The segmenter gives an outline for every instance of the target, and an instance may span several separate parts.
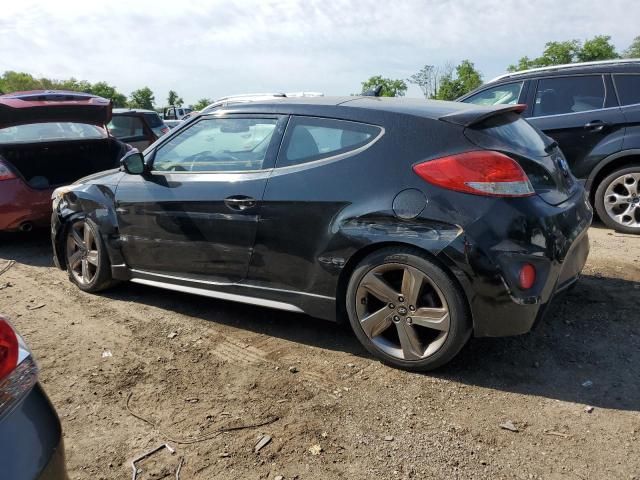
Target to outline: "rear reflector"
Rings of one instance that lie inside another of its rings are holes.
[[[1,161],[0,162],[0,181],[5,180],[13,179],[17,178],[15,174]]]
[[[428,182],[447,189],[479,195],[503,197],[522,197],[534,195],[535,192],[526,174],[515,160],[499,152],[486,150],[468,152],[440,158],[418,164],[413,167],[414,172]]]
[[[5,320],[0,317],[0,380],[2,379],[12,372],[17,365],[18,361],[19,344],[16,334],[11,326]]]
[[[534,266],[527,263],[522,266],[519,273],[519,285],[521,289],[525,290],[529,289],[534,285],[536,277],[536,271]]]

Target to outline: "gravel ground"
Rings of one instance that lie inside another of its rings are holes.
[[[63,273],[52,266],[47,234],[0,236],[0,267],[12,258],[16,264],[0,276],[0,310],[11,317],[32,348],[41,368],[41,381],[57,409],[63,425],[69,471],[73,479],[130,479],[130,459],[167,441],[177,453],[160,452],[141,464],[139,479],[173,479],[176,466],[182,461],[180,479],[283,479],[448,478],[640,479],[640,239],[596,227],[590,230],[592,250],[584,275],[575,289],[556,300],[538,329],[522,337],[472,340],[455,361],[435,374],[413,374],[386,367],[370,357],[346,328],[304,316],[196,297],[130,284],[99,295],[86,294],[73,287]],[[266,434],[272,439],[256,453],[254,446]]]

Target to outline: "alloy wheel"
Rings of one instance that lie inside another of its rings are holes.
[[[359,324],[366,335],[379,350],[395,358],[405,360],[421,360],[430,356],[439,350],[446,340],[450,327],[450,312],[444,295],[435,283],[427,274],[412,266],[396,263],[385,263],[368,271],[359,283],[356,293],[356,312]]]
[[[78,221],[71,226],[67,237],[67,257],[68,267],[74,278],[78,283],[86,285],[92,282],[95,278],[98,272],[99,264],[99,255],[96,238],[94,232],[88,224],[84,221]]]
[[[606,213],[612,220],[621,225],[628,227],[636,228],[640,227],[640,172],[636,173],[627,173],[618,177],[611,182],[604,193],[604,205]]]

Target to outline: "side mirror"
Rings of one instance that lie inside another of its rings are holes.
[[[146,167],[143,155],[138,151],[134,149],[134,150],[128,152],[120,161],[120,163],[125,172],[136,175],[140,175],[146,173]]]

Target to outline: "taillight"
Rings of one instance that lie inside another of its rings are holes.
[[[535,192],[526,174],[517,162],[508,156],[496,151],[483,150],[462,153],[432,160],[413,166],[414,172],[429,183],[448,189],[466,193],[488,196],[509,197],[523,197],[533,195]]]
[[[520,268],[519,275],[519,285],[521,289],[525,290],[530,289],[534,285],[536,278],[536,272],[535,268],[532,264],[526,263]]]
[[[1,161],[0,162],[0,181],[5,180],[13,179],[17,178],[15,174]]]
[[[0,380],[5,377],[14,370],[18,362],[18,358],[19,344],[17,335],[7,321],[0,317]]]

